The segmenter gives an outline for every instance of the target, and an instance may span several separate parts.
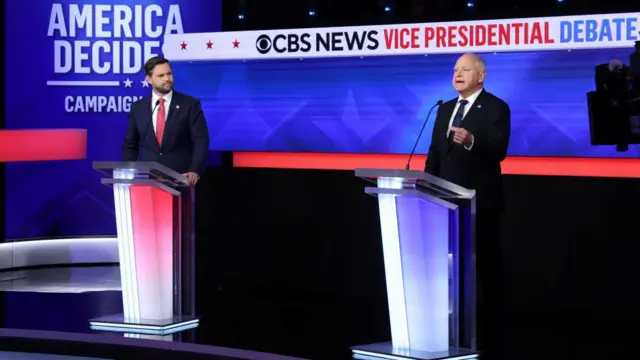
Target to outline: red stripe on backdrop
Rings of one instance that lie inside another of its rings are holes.
[[[0,162],[14,162],[35,161],[58,160],[70,160],[85,159],[87,155],[87,130],[83,129],[51,129],[49,130],[0,130]]]
[[[235,167],[309,169],[351,170],[358,168],[378,168],[403,169],[407,160],[407,155],[369,154],[311,153],[238,152],[233,153],[233,163]],[[581,158],[549,157],[508,157],[502,164],[503,174],[532,175],[572,176],[608,177],[640,178],[640,159]],[[415,155],[411,162],[411,169],[422,170],[426,159],[426,155]]]

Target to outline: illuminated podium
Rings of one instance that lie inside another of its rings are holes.
[[[194,290],[195,271],[194,266],[194,191],[188,187],[186,177],[156,162],[93,162],[93,168],[105,175],[101,183],[112,187],[114,194],[123,305],[123,313],[90,320],[91,329],[136,334],[166,335],[197,327],[199,322],[195,315]]]
[[[420,171],[368,169],[357,169],[354,175],[372,182],[377,186],[365,187],[365,192],[378,198],[392,342],[352,347],[353,357],[363,359],[383,358],[388,359],[471,359],[477,357],[476,336],[475,214],[475,191],[467,189]]]

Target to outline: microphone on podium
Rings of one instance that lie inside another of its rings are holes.
[[[417,146],[420,140],[422,134],[425,128],[427,123],[428,123],[429,117],[433,109],[438,106],[443,104],[443,100],[438,100],[437,103],[432,106],[429,111],[425,119],[422,127],[420,131],[417,139],[410,154],[407,162],[405,168],[405,170],[409,170],[410,166],[410,162],[415,152]]]

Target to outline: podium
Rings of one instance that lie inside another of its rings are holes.
[[[354,358],[367,359],[383,358],[422,359],[471,359],[477,357],[476,336],[475,214],[475,192],[421,171],[369,169],[356,169],[355,175],[374,184],[364,190],[378,199],[392,342],[356,346],[352,348]]]
[[[89,320],[91,329],[132,334],[166,335],[197,327],[199,320],[195,316],[194,282],[195,276],[194,245],[194,191],[187,186],[186,177],[158,163],[152,162],[93,162],[93,168],[103,174],[102,183],[113,188],[118,240],[119,261],[122,287],[123,313]]]

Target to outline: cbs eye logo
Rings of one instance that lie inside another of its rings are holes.
[[[256,47],[257,51],[261,54],[266,54],[271,50],[272,46],[272,41],[271,39],[268,35],[264,34],[258,37],[256,41]]]

